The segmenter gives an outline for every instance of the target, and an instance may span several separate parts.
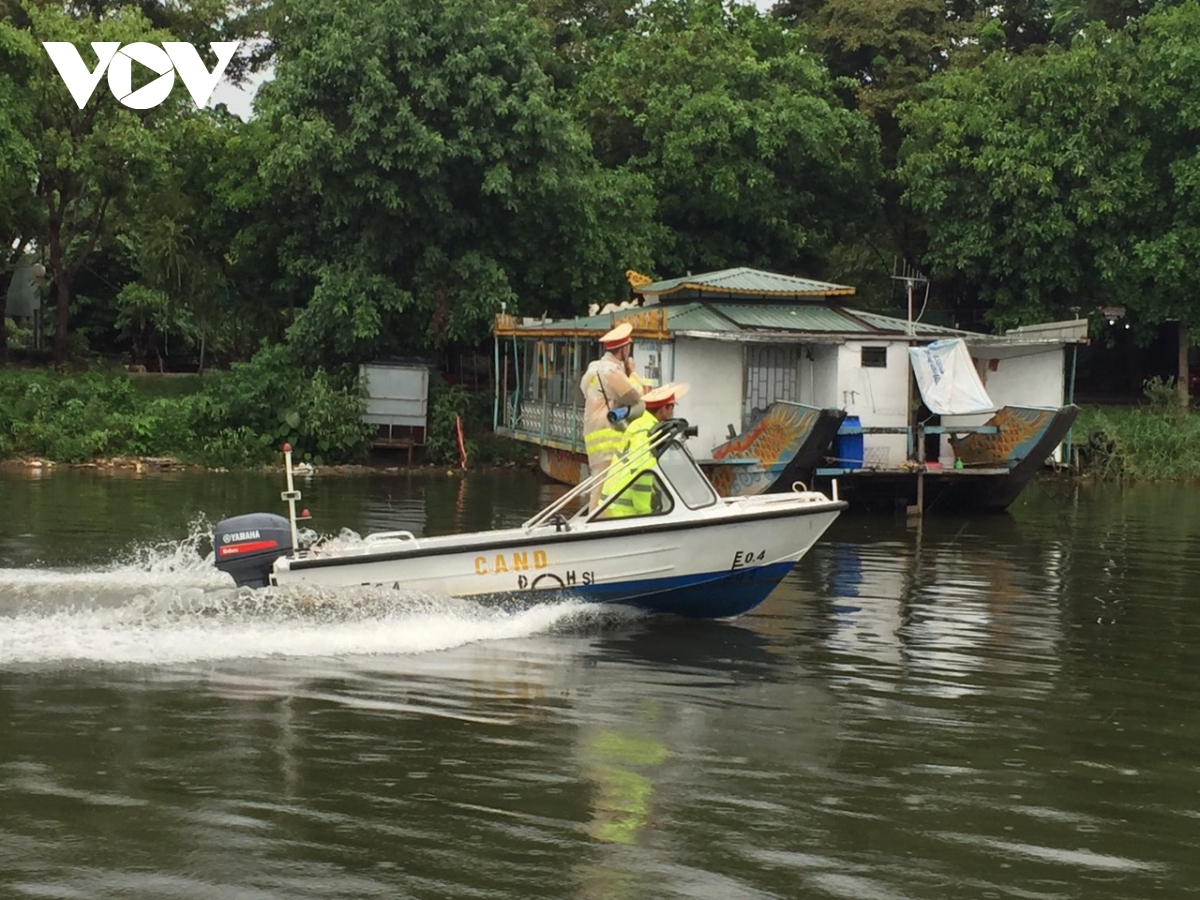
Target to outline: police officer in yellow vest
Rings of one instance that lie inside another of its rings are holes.
[[[604,515],[611,518],[646,515],[654,511],[655,477],[647,472],[658,468],[654,452],[645,452],[654,427],[661,422],[674,417],[675,404],[688,390],[688,384],[666,384],[649,391],[641,398],[647,410],[629,425],[625,433],[625,443],[621,451],[622,458],[636,460],[629,468],[615,471],[604,481],[599,502],[617,496]]]
[[[624,444],[627,425],[643,413],[640,382],[635,383],[630,377],[632,346],[632,325],[623,322],[600,338],[605,354],[589,366],[579,385],[584,396],[583,429],[590,473],[595,474],[604,471],[613,457]],[[592,490],[591,500],[594,509],[599,498],[600,488],[598,483]]]

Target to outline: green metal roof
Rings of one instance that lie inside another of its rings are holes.
[[[890,331],[898,331],[902,333],[907,329],[907,320],[875,313],[855,310],[852,314],[872,327]],[[982,333],[948,327],[916,322],[913,327],[917,335],[975,338],[984,337]]]
[[[851,337],[904,336],[909,328],[904,319],[848,308],[829,298],[855,293],[852,287],[793,277],[744,267],[738,267],[634,287],[636,293],[661,297],[661,303],[618,310],[598,315],[516,326],[514,330],[550,334],[557,332],[607,332],[621,319],[660,308],[667,314],[666,325],[668,332],[718,336],[745,334],[765,335],[778,334],[784,340],[810,335]],[[914,328],[914,338],[923,339],[956,336],[979,339],[984,334],[917,322]]]
[[[852,287],[801,278],[744,267],[738,267],[661,281],[634,287],[635,293],[668,296],[672,299],[737,297],[784,298],[854,295],[856,289]]]
[[[744,330],[794,331],[838,333],[857,332],[870,332],[872,329],[847,315],[841,308],[819,303],[799,303],[786,305],[764,305],[712,304],[715,310],[735,322]]]
[[[696,303],[668,307],[668,328],[673,332],[695,332],[734,333],[755,331],[821,333],[872,333],[872,328],[847,315],[837,307],[821,303],[799,303],[786,305],[725,303]]]
[[[788,304],[750,304],[735,302],[694,302],[664,307],[668,312],[667,327],[671,333],[714,334],[773,333],[790,336],[809,334],[852,336],[903,336],[906,331],[906,320],[817,301],[804,301]],[[516,330],[559,331],[594,331],[599,335],[611,329],[618,320],[644,308],[630,308],[597,315],[518,326]],[[984,337],[978,333],[916,323],[915,336],[928,339],[947,336]]]

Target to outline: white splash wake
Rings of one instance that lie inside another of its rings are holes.
[[[108,565],[86,569],[0,569],[0,668],[48,664],[131,664],[164,665],[236,659],[426,653],[477,642],[517,638],[564,629],[574,629],[637,616],[635,612],[570,600],[519,607],[499,607],[472,600],[433,597],[378,588],[326,590],[302,589],[236,590],[202,550],[211,531],[204,522],[196,522],[185,539],[140,547]]]

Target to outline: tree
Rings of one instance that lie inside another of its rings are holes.
[[[124,13],[140,15],[150,29],[171,33],[172,39],[192,43],[202,54],[211,68],[214,58],[209,49],[210,42],[237,40],[243,42],[236,54],[226,67],[224,76],[235,83],[243,83],[250,73],[267,65],[274,49],[266,30],[272,7],[270,0],[189,0],[185,3],[168,0],[70,0],[60,5],[75,18],[97,21]],[[47,6],[45,0],[25,0]],[[0,9],[3,4],[12,0],[0,0]]]
[[[239,336],[255,348],[262,337],[280,338],[278,311],[269,290],[251,274],[259,259],[269,255],[269,246],[247,266],[240,265],[235,245],[242,230],[252,230],[247,215],[247,186],[253,184],[258,160],[245,150],[257,128],[220,109],[179,116],[163,134],[171,164],[160,168],[138,186],[136,208],[124,220],[114,242],[137,281],[127,283],[116,299],[119,325],[131,340],[136,362],[149,362],[144,356],[158,353],[158,340],[171,336],[173,347],[183,343],[199,351],[201,368],[207,356],[228,359],[239,355]],[[254,288],[243,291],[247,274]]]
[[[903,136],[895,115],[902,104],[919,100],[924,83],[941,72],[977,67],[990,54],[1016,55],[1042,52],[1048,44],[1058,42],[1067,47],[1083,25],[1096,17],[1092,13],[1110,0],[1004,0],[984,3],[979,0],[779,0],[771,12],[786,22],[812,30],[814,46],[823,54],[835,79],[849,87],[847,103],[863,111],[879,129],[885,174],[879,185],[886,229],[878,241],[914,265],[925,255],[928,240],[924,220],[902,201],[903,187],[894,177]],[[972,293],[969,285],[943,283],[936,301],[953,303],[956,296]],[[1138,0],[1111,0],[1114,7]]]
[[[900,107],[899,119],[905,131],[898,172],[907,200],[924,219],[930,242],[926,259],[935,277],[965,280],[976,288],[992,324],[1007,325],[1041,320],[1125,297],[1136,283],[1130,238],[1154,189],[1143,168],[1147,142],[1137,129],[1138,109],[1129,95],[1123,61],[1125,39],[1098,26],[1067,50],[1052,46],[1044,54],[1013,57],[998,52],[977,68],[943,73],[927,83],[928,99]]]
[[[847,78],[854,85],[856,105],[874,120],[892,113],[900,102],[913,98],[913,88],[948,66],[956,49],[967,47],[974,23],[954,13],[944,0],[822,0],[818,2],[784,1],[773,7],[772,15],[790,24],[812,29],[816,47],[822,52],[834,78]]]
[[[1153,0],[1052,0],[1048,3],[1051,22],[1051,33],[1058,42],[1068,44],[1073,37],[1081,32],[1091,23],[1102,23],[1112,30],[1118,30],[1134,23],[1155,6]]]
[[[603,179],[589,153],[586,135],[571,121],[542,66],[550,53],[545,32],[522,10],[490,0],[382,0],[294,0],[277,32],[277,77],[261,90],[256,110],[273,142],[262,163],[263,197],[280,210],[279,259],[300,308],[289,335],[312,359],[360,359],[376,352],[411,351],[457,339],[477,340],[490,332],[491,316],[502,308],[541,311],[554,300],[591,294],[622,270],[618,247],[638,242],[609,229],[609,212],[596,207],[612,197],[625,198],[622,183]]]
[[[880,174],[877,138],[866,119],[836,102],[828,75],[797,33],[746,5],[725,6],[718,0],[662,1],[646,6],[643,32],[629,36],[606,52],[582,79],[577,103],[603,165],[641,175],[651,184],[664,236],[657,257],[665,273],[745,264],[785,270],[821,271],[832,246],[870,225],[878,208],[873,186]]]
[[[7,364],[6,300],[15,265],[21,262],[40,228],[39,206],[34,202],[34,190],[37,180],[37,162],[35,150],[29,139],[34,118],[29,86],[35,67],[36,49],[29,34],[0,19],[0,146],[3,150],[0,154],[0,366]]]
[[[525,5],[529,12],[549,33],[554,56],[549,61],[548,70],[559,88],[573,89],[579,78],[595,61],[597,55],[607,43],[632,30],[640,20],[639,5],[631,0],[532,0]]]
[[[160,124],[175,106],[169,101],[156,109],[139,112],[120,105],[107,89],[98,89],[82,110],[73,100],[47,54],[39,52],[31,85],[34,116],[29,137],[37,158],[36,197],[45,210],[45,249],[55,290],[55,320],[54,359],[60,365],[66,358],[73,280],[101,238],[114,210],[123,210],[138,183],[163,161]],[[174,39],[170,34],[151,31],[142,15],[125,9],[99,20],[78,19],[54,6],[28,6],[32,31],[44,40],[70,41],[78,47],[86,47],[90,41],[158,41]],[[187,92],[177,83],[174,95],[182,100]]]
[[[54,356],[57,363],[65,361],[74,284],[90,258],[117,234],[135,226],[134,220],[144,211],[148,196],[187,151],[171,153],[182,144],[172,133],[189,122],[210,114],[198,112],[179,78],[171,94],[159,107],[135,111],[118,103],[102,80],[82,109],[72,98],[40,41],[68,41],[77,47],[89,69],[95,65],[90,41],[158,42],[184,39],[197,45],[211,67],[213,60],[207,41],[230,38],[250,39],[250,45],[225,71],[236,79],[244,76],[264,47],[253,43],[264,22],[265,0],[203,0],[185,5],[159,0],[76,0],[61,5],[37,0],[0,0],[0,26],[9,37],[0,52],[15,45],[13,35],[22,36],[27,76],[18,68],[4,68],[24,81],[14,94],[27,111],[24,132],[34,160],[35,174],[21,202],[34,202],[38,210],[33,237],[51,272],[55,306]],[[140,70],[134,70],[134,89],[145,83]],[[4,98],[0,98],[0,121],[4,120]]]
[[[1188,405],[1189,377],[1188,354],[1189,336],[1200,324],[1200,268],[1197,264],[1197,251],[1200,247],[1200,126],[1200,3],[1191,0],[1178,6],[1148,13],[1132,31],[1137,48],[1126,57],[1128,80],[1143,112],[1140,117],[1148,151],[1143,169],[1153,182],[1144,219],[1131,231],[1132,254],[1139,269],[1139,286],[1134,304],[1144,320],[1155,323],[1170,319],[1178,322],[1177,387],[1182,405]]]

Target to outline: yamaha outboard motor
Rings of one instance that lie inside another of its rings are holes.
[[[291,527],[288,519],[270,513],[253,513],[221,520],[214,531],[213,540],[216,567],[232,576],[237,586],[262,587],[267,586],[274,560],[292,551]]]

